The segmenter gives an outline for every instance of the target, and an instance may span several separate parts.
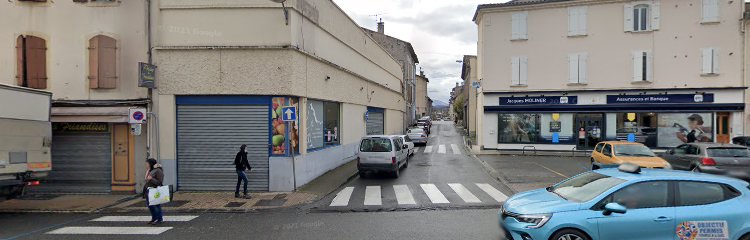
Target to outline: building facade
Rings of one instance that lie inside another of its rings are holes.
[[[361,137],[372,134],[402,134],[406,112],[402,87],[404,75],[402,65],[340,9],[333,1],[287,0],[285,6],[266,0],[237,1],[233,0],[200,1],[160,0],[152,2],[156,18],[155,53],[154,64],[158,66],[157,77],[158,86],[154,98],[159,123],[160,155],[166,174],[166,183],[176,185],[178,190],[193,191],[232,191],[237,178],[232,162],[240,145],[246,144],[252,169],[249,173],[251,191],[290,191],[341,165],[354,160]],[[297,121],[286,121],[295,115]]]
[[[461,76],[463,80],[463,95],[465,100],[464,103],[464,128],[467,129],[467,133],[471,139],[475,138],[477,132],[476,128],[478,120],[477,113],[477,100],[478,96],[476,84],[478,84],[477,73],[476,69],[477,57],[470,55],[464,55],[462,63],[462,72]]]
[[[51,118],[53,129],[51,153],[52,159],[52,170],[47,180],[38,187],[30,188],[34,192],[86,193],[134,192],[142,187],[143,163],[147,155],[147,136],[149,132],[145,127],[140,135],[131,135],[128,120],[129,108],[146,108],[148,104],[148,90],[138,87],[138,62],[148,62],[147,18],[145,1],[104,1],[88,0],[66,1],[34,1],[13,0],[0,3],[0,21],[6,23],[0,30],[0,83],[43,90],[52,92]]]
[[[428,96],[428,88],[429,80],[424,73],[424,71],[420,71],[420,74],[416,76],[416,105],[417,119],[426,116],[431,116],[431,104],[432,106],[431,100]]]
[[[548,0],[542,1],[515,0],[507,3],[479,5],[474,20],[478,27],[478,78],[482,83],[480,91],[481,123],[477,132],[482,132],[479,145],[486,149],[521,149],[527,146],[549,150],[591,149],[596,143],[606,140],[637,141],[653,148],[670,148],[685,142],[729,142],[731,138],[747,132],[747,117],[744,112],[746,90],[744,66],[745,41],[743,24],[744,3],[740,1],[688,0],[652,0],[640,1],[618,0],[597,1],[583,0],[557,1]]]

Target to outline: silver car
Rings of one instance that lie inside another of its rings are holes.
[[[428,142],[428,135],[423,128],[412,128],[407,131],[407,135],[411,140],[414,144],[421,144],[426,145]]]
[[[673,169],[686,170],[722,175],[726,175],[750,181],[750,150],[744,146],[731,144],[709,143],[687,143],[669,150],[662,157],[672,165]]]
[[[389,172],[396,178],[400,176],[399,169],[408,167],[408,146],[402,141],[401,137],[396,136],[376,135],[363,137],[360,143],[360,150],[357,157],[357,166],[361,177],[365,176],[366,172]]]

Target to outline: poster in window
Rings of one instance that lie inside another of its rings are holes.
[[[323,102],[319,101],[309,100],[307,105],[307,139],[308,149],[311,149],[324,147],[325,143],[324,126],[325,125],[324,118],[325,113],[324,110],[324,106]]]
[[[299,153],[299,139],[298,132],[299,134],[298,123],[300,115],[297,116],[297,121],[287,123],[282,120],[281,111],[283,106],[293,106],[299,109],[298,98],[292,97],[272,97],[271,122],[272,131],[271,129],[271,153],[274,155],[285,155],[289,154],[290,144],[292,149],[294,149],[295,153]]]
[[[559,132],[557,133],[561,132],[562,126],[561,121],[550,121],[550,132],[554,132],[552,133]]]
[[[504,143],[525,143],[538,142],[541,128],[540,119],[540,114],[499,114],[499,142]]]
[[[703,142],[713,142],[713,128],[712,130],[713,121],[711,113],[675,113],[671,114],[659,114],[658,117],[658,147],[674,147],[684,143]]]

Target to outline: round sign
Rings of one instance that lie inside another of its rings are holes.
[[[145,115],[141,112],[139,111],[135,111],[137,112],[134,112],[132,117],[134,117],[132,118],[138,121],[143,120],[144,116]]]

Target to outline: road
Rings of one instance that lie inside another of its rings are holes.
[[[450,122],[437,122],[433,125],[432,134],[426,147],[421,145],[397,180],[387,176],[372,175],[365,178],[355,178],[337,190],[315,202],[298,208],[272,212],[239,214],[228,213],[174,214],[166,213],[168,223],[154,227],[145,224],[144,215],[81,214],[0,214],[0,239],[110,239],[223,239],[457,239],[503,239],[497,224],[497,209],[510,193],[510,189],[490,177],[477,160],[468,155],[462,144],[463,140]]]

